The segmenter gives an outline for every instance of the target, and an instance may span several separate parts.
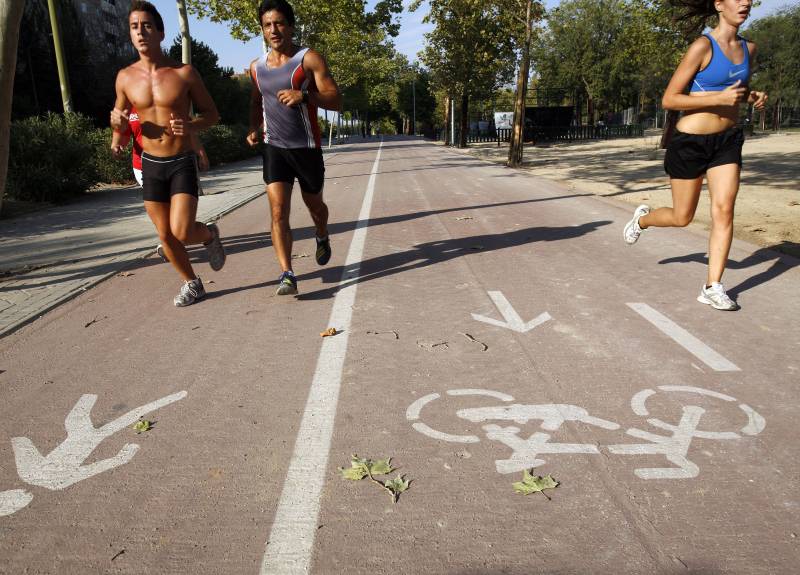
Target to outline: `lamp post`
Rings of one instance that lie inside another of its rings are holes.
[[[412,135],[416,137],[416,117],[415,94],[415,77],[412,77],[412,108],[413,112],[412,131]]]

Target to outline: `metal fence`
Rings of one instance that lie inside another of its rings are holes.
[[[576,141],[585,140],[626,138],[633,137],[642,137],[644,133],[644,126],[640,124],[631,124],[632,125],[592,126],[538,126],[530,127],[526,130],[524,138],[526,142]],[[467,143],[477,143],[496,142],[498,146],[502,143],[510,142],[512,130],[507,128],[479,131],[470,131],[467,135]],[[439,141],[445,141],[450,132],[445,129],[439,129],[438,136]],[[456,127],[455,134],[455,141],[460,140],[460,130]]]

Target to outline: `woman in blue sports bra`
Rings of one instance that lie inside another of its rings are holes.
[[[735,310],[740,307],[727,295],[721,282],[732,240],[734,205],[739,186],[743,134],[737,123],[741,103],[753,104],[758,109],[763,108],[768,95],[748,88],[756,46],[738,36],[738,30],[750,14],[751,0],[680,0],[680,5],[685,9],[681,19],[718,17],[718,24],[711,32],[704,34],[690,45],[665,91],[662,102],[664,108],[683,112],[666,152],[664,167],[670,177],[673,207],[652,210],[646,205],[637,206],[632,220],[624,227],[624,238],[627,244],[635,244],[643,230],[653,227],[683,227],[693,221],[705,175],[711,198],[711,228],[708,252],[708,275],[696,300],[720,310]]]

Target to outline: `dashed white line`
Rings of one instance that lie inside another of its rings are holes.
[[[668,318],[644,303],[626,303],[630,308],[634,310],[677,343],[715,371],[741,371],[740,368]]]
[[[342,274],[328,324],[343,332],[336,336],[324,338],[315,373],[293,453],[260,570],[261,575],[309,574],[320,506],[320,497],[324,482],[336,412],[343,368],[357,287],[357,270],[362,258],[382,146],[381,142],[371,172],[361,210]]]

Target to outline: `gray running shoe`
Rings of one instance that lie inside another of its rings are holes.
[[[625,226],[623,234],[625,242],[630,245],[636,243],[643,230],[639,225],[639,219],[650,212],[650,207],[646,205],[641,205],[636,208],[632,219]]]
[[[185,282],[181,289],[180,293],[174,298],[174,305],[177,307],[183,307],[188,306],[207,296],[200,277],[193,280]]]
[[[701,288],[700,294],[697,298],[697,301],[709,305],[718,310],[733,311],[740,309],[740,306],[729,297],[726,293],[723,284],[714,281],[710,288],[706,288],[705,283]]]
[[[163,246],[162,244],[158,244],[156,251],[157,255],[161,258],[163,262],[168,263],[168,259],[164,251]]]
[[[292,295],[298,293],[297,285],[297,281],[294,275],[291,271],[286,271],[281,274],[279,278],[278,287],[276,291],[276,295]]]
[[[210,268],[215,271],[219,271],[224,265],[226,260],[226,256],[224,248],[220,240],[218,226],[212,223],[207,225],[208,228],[212,235],[212,239],[208,242],[204,244],[208,252]]]

